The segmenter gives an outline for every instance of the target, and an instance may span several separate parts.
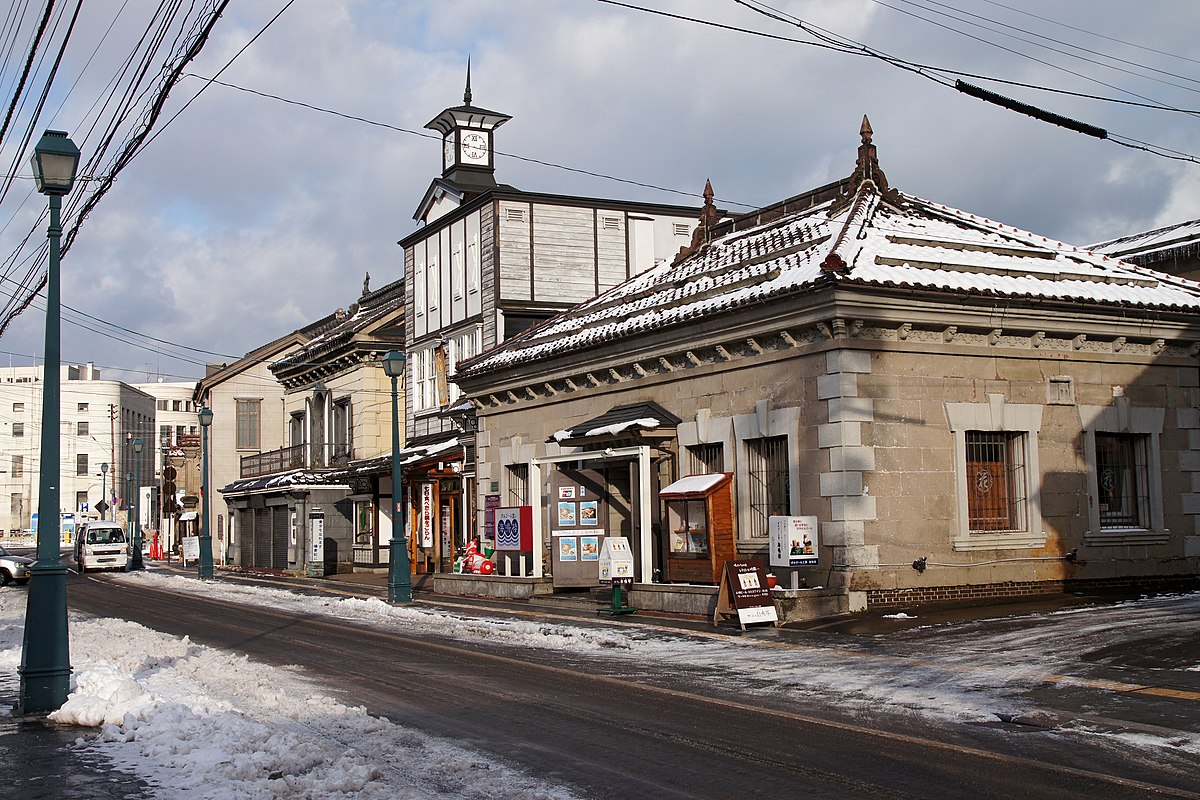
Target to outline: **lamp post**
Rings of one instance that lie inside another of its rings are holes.
[[[60,500],[61,341],[60,246],[62,197],[71,191],[81,153],[65,132],[46,130],[36,146],[31,163],[38,191],[49,198],[48,257],[42,415],[40,441],[41,459],[36,556],[31,572],[19,673],[21,708],[24,713],[48,712],[60,708],[68,696],[70,672],[66,593],[66,565],[61,561]]]
[[[101,502],[104,503],[101,519],[106,520],[109,503],[107,497],[106,477],[109,467],[106,461],[100,467],[102,475],[102,493]]]
[[[391,490],[393,507],[391,515],[392,532],[389,550],[388,603],[412,603],[412,585],[406,532],[404,523],[405,509],[402,487],[403,483],[400,462],[400,443],[398,385],[396,380],[404,374],[406,356],[401,351],[390,351],[381,359],[384,371],[391,381],[392,417],[392,445]]]
[[[132,543],[134,536],[131,523],[133,517],[130,499],[132,495],[132,488],[134,475],[132,471],[125,472],[125,505],[127,513],[127,540]]]
[[[212,579],[214,570],[210,522],[209,463],[209,445],[208,434],[213,418],[213,411],[207,407],[202,407],[198,412],[199,422],[201,427],[202,441],[201,506],[202,522],[200,541],[199,574],[200,579]]]
[[[132,541],[133,545],[133,552],[130,564],[130,570],[145,570],[142,554],[142,538],[140,520],[140,492],[141,454],[143,450],[143,442],[141,438],[133,438],[132,443],[132,449],[134,453],[134,517]]]

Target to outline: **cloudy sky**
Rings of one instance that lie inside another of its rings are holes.
[[[402,252],[395,242],[415,228],[411,214],[440,166],[440,145],[422,127],[444,107],[461,104],[467,58],[471,57],[474,104],[513,115],[497,137],[497,179],[525,190],[678,203],[694,202],[709,178],[722,206],[735,211],[777,200],[844,176],[853,168],[861,115],[870,115],[883,169],[901,190],[1073,243],[1083,244],[1200,216],[1200,166],[1119,146],[997,108],[882,60],[652,14],[592,0],[233,0],[189,74],[219,79],[290,103],[188,76],[171,94],[156,138],[129,164],[83,225],[63,264],[63,298],[65,311],[63,360],[100,364],[105,376],[137,381],[197,378],[205,361],[237,356],[355,301],[367,271],[375,288],[402,275]],[[1193,0],[1145,0],[1139,3],[1013,0],[768,0],[770,6],[824,32],[913,64],[1173,109],[1159,110],[968,78],[972,83],[1133,140],[1199,155],[1200,93],[1200,51]],[[122,59],[133,50],[158,2],[86,3],[37,129],[67,129],[86,154],[100,144],[91,124]],[[634,5],[812,43],[813,35],[732,0],[631,0]],[[0,202],[0,249],[7,260],[26,258],[45,230],[21,245],[46,203],[23,178]],[[0,336],[0,354],[26,365],[43,351],[44,314],[39,300]],[[4,67],[2,97],[8,106],[34,21],[34,9]],[[28,173],[19,135],[9,134],[0,155]],[[524,160],[531,159],[682,192],[661,191]],[[31,101],[18,109],[16,129],[29,126]]]

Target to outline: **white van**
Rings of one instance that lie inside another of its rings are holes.
[[[122,526],[116,522],[102,521],[87,521],[78,528],[75,544],[74,557],[80,573],[84,573],[91,569],[116,569],[125,570],[127,558],[127,540]]]

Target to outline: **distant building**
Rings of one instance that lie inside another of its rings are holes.
[[[477,408],[478,502],[534,506],[533,573],[541,560],[555,587],[596,585],[580,577],[581,554],[612,534],[628,535],[637,558],[633,606],[710,612],[716,589],[700,592],[686,559],[705,558],[704,508],[697,502],[690,519],[669,516],[658,491],[687,475],[726,473],[732,477],[732,502],[714,506],[732,526],[737,558],[767,560],[772,516],[815,517],[817,565],[796,568],[818,592],[794,594],[787,602],[823,597],[822,613],[955,600],[1014,597],[1083,587],[1195,585],[1200,569],[1200,479],[1197,357],[1200,339],[1200,286],[903,193],[888,185],[865,118],[856,169],[849,178],[734,218],[706,207],[693,240],[678,256],[458,365],[454,380]],[[479,518],[474,532],[488,541],[497,532]]]
[[[60,513],[70,516],[71,523],[84,519],[100,519],[97,504],[108,494],[106,503],[117,507],[106,511],[107,518],[123,518],[127,504],[132,500],[132,486],[123,476],[138,474],[131,441],[139,437],[146,444],[139,461],[143,486],[154,486],[154,398],[131,385],[117,381],[102,380],[94,364],[61,366],[61,386]],[[0,369],[0,484],[6,512],[5,529],[12,532],[30,529],[39,504],[41,422],[43,367],[9,367]],[[107,473],[102,474],[101,465],[108,465]]]
[[[274,570],[343,571],[387,569],[391,532],[390,499],[391,407],[390,381],[381,368],[385,352],[404,349],[404,292],[399,280],[372,291],[366,282],[357,301],[302,329],[305,339],[269,364],[268,369],[283,393],[281,405],[286,439],[282,446],[242,458],[238,478],[215,484],[234,519],[239,541],[236,564]],[[309,521],[314,513],[321,518],[321,563],[313,564]]]
[[[180,449],[189,437],[195,438],[199,433],[197,410],[192,399],[196,385],[196,381],[157,382],[134,384],[136,388],[155,398],[155,421],[157,434],[147,441],[147,446],[154,448],[154,473],[153,486],[160,490],[164,484],[163,467],[170,462],[171,453]],[[154,493],[154,527],[163,535],[162,546],[170,553],[178,539],[175,522],[178,515],[171,512],[180,507],[180,500],[185,494],[182,488],[182,481],[171,481],[181,487],[174,498],[161,498],[161,492]],[[176,470],[182,454],[176,452]]]
[[[1089,250],[1144,267],[1193,280],[1200,280],[1200,220],[1191,220],[1177,224],[1126,236],[1089,246]]]

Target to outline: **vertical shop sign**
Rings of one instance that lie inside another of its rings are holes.
[[[432,548],[434,544],[434,518],[435,514],[434,503],[434,483],[421,483],[421,490],[420,547],[425,548]]]

